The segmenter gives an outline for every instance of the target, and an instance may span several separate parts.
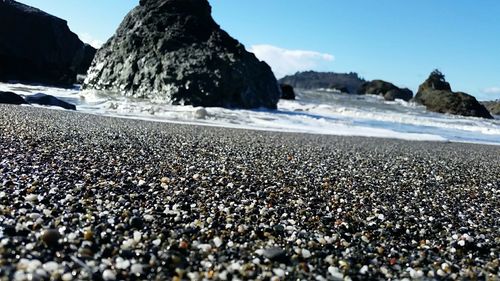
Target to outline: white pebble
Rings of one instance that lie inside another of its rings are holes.
[[[222,241],[219,237],[215,237],[213,240],[215,247],[217,247],[217,248],[221,246],[223,242]]]
[[[131,270],[130,270],[132,274],[139,275],[143,273],[143,268],[142,264],[134,264],[131,266]]]
[[[59,264],[57,262],[51,261],[44,264],[43,265],[43,269],[48,272],[52,274],[54,272],[59,268]]]
[[[16,271],[14,274],[14,280],[18,281],[22,281],[27,280],[27,278],[26,274],[22,271]]]
[[[26,196],[25,199],[27,201],[33,202],[38,200],[38,196],[34,194],[30,194]]]
[[[116,260],[116,268],[121,269],[127,269],[130,265],[130,261],[128,260],[126,260],[120,257],[119,256]]]
[[[302,256],[307,259],[307,258],[311,257],[311,253],[310,251],[306,249],[302,249]]]
[[[367,273],[369,269],[370,268],[366,265],[365,265],[360,269],[359,273],[363,275]]]
[[[116,276],[115,272],[109,269],[108,269],[104,270],[104,271],[102,276],[105,281],[109,281],[116,280]]]
[[[343,280],[344,276],[343,274],[339,272],[338,268],[331,266],[329,267],[328,268],[328,272],[329,272],[331,276],[332,274],[333,279],[342,280]]]
[[[73,280],[73,278],[72,274],[68,272],[68,273],[63,274],[61,278],[64,281],[69,281]]]
[[[277,269],[273,269],[273,273],[279,277],[284,277],[285,275],[285,271],[283,269],[275,268]]]
[[[133,238],[133,240],[137,243],[139,243],[140,242],[142,237],[142,233],[138,231],[134,231]]]

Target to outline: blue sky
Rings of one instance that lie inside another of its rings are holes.
[[[416,90],[420,84],[434,68],[439,68],[445,75],[455,91],[465,91],[483,100],[500,99],[500,0],[472,0],[322,0],[210,0],[215,20],[230,34],[271,65],[277,76],[308,69],[341,72],[357,72],[366,79],[383,79]],[[97,44],[105,41],[112,35],[127,12],[137,4],[138,0],[19,0],[26,4],[34,6],[67,20],[71,29],[85,41]]]

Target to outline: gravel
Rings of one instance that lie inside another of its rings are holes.
[[[103,117],[72,112],[0,104],[0,280],[182,280],[219,279],[289,280],[423,279],[500,279],[500,147],[457,143],[413,142],[386,139],[295,134],[183,125]]]

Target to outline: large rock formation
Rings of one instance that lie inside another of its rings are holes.
[[[188,104],[196,106],[211,106],[249,108],[263,107],[275,108],[280,97],[279,86],[269,66],[256,58],[254,54],[247,52],[244,47],[219,27],[211,17],[211,7],[207,0],[141,0],[139,6],[135,8],[127,15],[114,36],[98,51],[84,84],[84,89],[104,90],[141,98],[147,98],[177,104]]]
[[[0,104],[16,104],[14,105],[26,104],[27,102],[21,96],[16,94],[12,92],[4,92],[0,91]]]
[[[392,101],[396,99],[401,99],[407,101],[411,100],[413,97],[413,92],[406,88],[402,89],[398,87],[391,83],[381,80],[372,80],[374,81],[364,83],[358,91],[358,94],[362,94],[379,95],[383,96],[385,100]]]
[[[493,101],[487,101],[481,102],[488,110],[492,115],[500,115],[500,98],[499,100]]]
[[[285,84],[280,84],[282,95],[281,94],[281,99],[290,100],[295,100],[295,93],[294,89],[291,85]]]
[[[96,50],[90,46],[83,43],[68,27],[66,21],[48,14],[38,9],[10,0],[0,0],[0,81],[16,80],[20,81],[61,85],[72,85],[76,80],[77,73],[85,74],[92,60]]]
[[[445,113],[457,115],[481,117],[484,118],[493,119],[493,118],[486,108],[481,104],[472,96],[462,92],[453,92],[449,83],[445,81],[445,76],[437,70],[436,70],[431,73],[429,77],[420,87],[415,97],[415,101],[426,106],[428,110],[441,113]]]
[[[297,72],[297,74],[286,76],[278,81],[281,83],[290,85],[297,89],[315,90],[316,89],[334,89],[345,93],[356,94],[361,86],[366,82],[364,79],[360,78],[358,74],[353,72],[349,73],[320,72],[311,71],[304,72]]]
[[[54,106],[59,107],[70,110],[76,110],[76,106],[53,96],[41,93],[37,93],[37,94],[29,96],[28,95],[25,99],[28,103],[49,106]]]

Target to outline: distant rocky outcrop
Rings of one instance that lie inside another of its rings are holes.
[[[294,89],[291,85],[285,84],[280,84],[282,94],[281,95],[281,99],[290,100],[295,100],[295,93]]]
[[[499,100],[493,101],[486,101],[480,103],[485,106],[492,115],[500,115],[500,98]]]
[[[23,97],[12,92],[4,92],[0,91],[0,104],[13,104],[17,105],[24,104],[28,103],[23,99]]]
[[[419,103],[427,107],[428,110],[440,113],[445,113],[466,116],[473,116],[491,119],[493,118],[486,108],[481,104],[472,96],[462,92],[453,92],[449,83],[445,81],[445,76],[440,71],[436,70],[430,74],[428,79],[422,84],[420,86],[414,100]]]
[[[25,99],[28,103],[32,104],[36,104],[48,106],[55,106],[70,110],[76,110],[76,106],[74,105],[59,99],[53,96],[41,93],[37,93],[37,94],[29,96],[28,95]]]
[[[210,107],[218,107],[255,108],[259,107],[276,108],[281,93],[276,78],[267,64],[258,60],[255,55],[246,51],[243,45],[223,31],[211,16],[211,7],[207,0],[141,0],[139,6],[133,9],[125,18],[115,34],[98,52],[93,62],[83,88],[116,92],[135,97],[153,99],[170,103]]]
[[[381,80],[374,80],[369,82],[364,83],[358,91],[358,94],[362,94],[377,95],[383,96],[385,100],[392,101],[399,99],[407,101],[411,100],[413,97],[413,92],[406,88],[403,89],[398,87],[391,83]]]
[[[85,74],[90,65],[96,50],[92,47],[82,42],[68,27],[66,21],[46,13],[38,9],[10,0],[0,0],[0,81],[7,81],[11,80],[59,85],[70,85],[75,83],[77,74]]]
[[[307,71],[305,72],[297,72],[297,74],[286,76],[278,81],[281,83],[290,85],[297,89],[306,89],[310,90],[319,89],[334,89],[345,93],[356,94],[361,86],[366,82],[364,79],[360,78],[358,74],[353,72],[349,73],[320,72],[312,71]]]

